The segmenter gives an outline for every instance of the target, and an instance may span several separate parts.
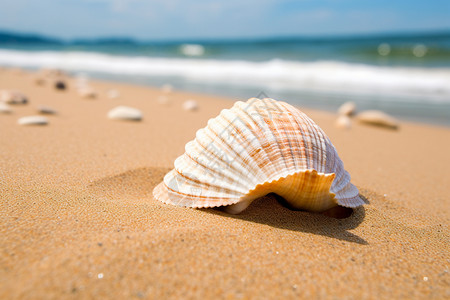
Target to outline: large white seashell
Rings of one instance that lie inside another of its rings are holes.
[[[184,154],[175,160],[175,167],[153,191],[154,197],[165,203],[195,208],[227,206],[226,210],[231,213],[240,213],[254,200],[270,193],[275,193],[283,197],[292,208],[318,212],[324,211],[336,206],[355,207],[365,204],[359,196],[358,189],[350,183],[350,178],[328,137],[308,116],[289,104],[271,99],[259,99],[253,98],[245,102],[236,102],[231,109],[222,110],[219,116],[209,120],[206,127],[197,131],[196,138],[186,144]]]

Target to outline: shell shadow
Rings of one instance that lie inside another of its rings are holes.
[[[282,229],[301,232],[305,232],[322,235],[350,242],[366,245],[366,241],[358,236],[347,231],[356,227],[365,219],[365,210],[363,206],[353,210],[345,209],[341,211],[318,214],[302,211],[296,211],[288,209],[285,205],[282,198],[274,194],[270,194],[255,201],[239,215],[233,215],[220,211],[220,209],[201,209],[201,211],[218,215],[224,217],[238,219],[263,224]],[[170,169],[168,168],[138,168],[119,174],[99,179],[89,184],[87,188],[90,194],[100,197],[109,199],[111,201],[121,201],[127,205],[131,202],[145,204],[150,199],[157,201],[152,195],[153,188],[162,180],[164,176]],[[368,202],[366,197],[359,195],[367,202]]]
[[[203,211],[227,217],[263,224],[282,229],[294,231],[311,233],[325,236],[349,242],[357,243],[363,245],[368,245],[368,242],[362,238],[348,231],[357,227],[361,224],[365,217],[365,207],[360,207],[353,209],[345,209],[344,213],[350,216],[343,218],[332,217],[328,215],[308,212],[291,210],[281,204],[284,202],[275,194],[270,194],[255,201],[244,211],[238,215],[231,215],[216,209],[204,209]],[[364,200],[369,201],[362,195],[361,195]]]

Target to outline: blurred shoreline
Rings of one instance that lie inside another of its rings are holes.
[[[126,39],[81,40],[66,44],[44,39],[0,43],[0,66],[33,70],[44,68],[55,68],[70,72],[74,75],[155,87],[169,84],[180,90],[244,99],[263,95],[301,106],[334,112],[343,102],[354,101],[360,109],[379,109],[404,120],[450,126],[450,32],[428,34],[378,35],[365,37],[269,39],[253,40],[144,43]]]

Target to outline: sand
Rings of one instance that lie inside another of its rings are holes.
[[[19,89],[29,96],[29,104],[12,106],[13,113],[0,115],[0,299],[79,299],[180,298],[249,298],[394,299],[450,299],[449,249],[450,128],[401,122],[399,130],[391,130],[354,123],[349,131],[334,127],[335,114],[302,108],[328,134],[360,192],[370,202],[343,220],[318,214],[287,210],[272,195],[257,201],[241,214],[235,216],[211,209],[199,210],[175,207],[158,202],[152,197],[152,189],[172,167],[174,159],[183,153],[184,146],[207,121],[236,100],[176,91],[168,95],[169,104],[160,104],[157,99],[164,93],[158,89],[97,81],[91,84],[98,93],[97,99],[83,99],[75,92],[73,80],[68,81],[68,91],[57,91],[49,85],[39,86],[34,83],[33,74],[2,69],[0,73],[0,88]],[[114,121],[107,118],[107,112],[120,104],[137,108],[144,114],[141,122]],[[44,126],[21,126],[16,123],[20,117],[37,114],[36,107],[45,105],[59,112],[48,116],[49,124]],[[200,107],[197,111],[184,111],[181,104],[188,99],[194,99]],[[120,91],[120,97],[112,100],[106,96],[109,89]]]

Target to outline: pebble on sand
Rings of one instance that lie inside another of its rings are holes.
[[[0,113],[7,114],[12,113],[12,109],[5,103],[4,102],[0,102]]]
[[[351,127],[351,120],[348,115],[340,115],[337,119],[335,123],[336,127],[343,129],[350,129]]]
[[[182,106],[184,110],[191,111],[195,111],[199,109],[197,102],[195,100],[189,99],[184,102]]]
[[[354,102],[348,101],[350,102],[346,102],[339,107],[338,112],[339,115],[351,116],[355,114],[356,108],[356,106]]]
[[[42,105],[37,107],[37,111],[42,114],[57,114],[57,111],[56,110],[52,108],[47,106]]]
[[[27,116],[19,119],[18,120],[18,124],[21,125],[46,125],[48,124],[48,120],[46,117],[40,116]]]
[[[141,111],[135,108],[124,106],[118,106],[108,112],[108,118],[112,119],[121,120],[139,121],[142,119],[142,115]]]
[[[0,91],[0,102],[3,102],[9,104],[25,104],[29,103],[27,98],[22,92],[18,91],[7,90],[4,90]]]
[[[391,116],[381,111],[375,110],[368,110],[360,113],[356,116],[356,118],[359,122],[372,125],[388,128],[393,129],[398,129],[399,125],[397,120]]]
[[[68,85],[64,82],[66,81],[60,80],[56,80],[54,83],[54,85],[55,89],[60,90],[66,90],[67,86]]]

